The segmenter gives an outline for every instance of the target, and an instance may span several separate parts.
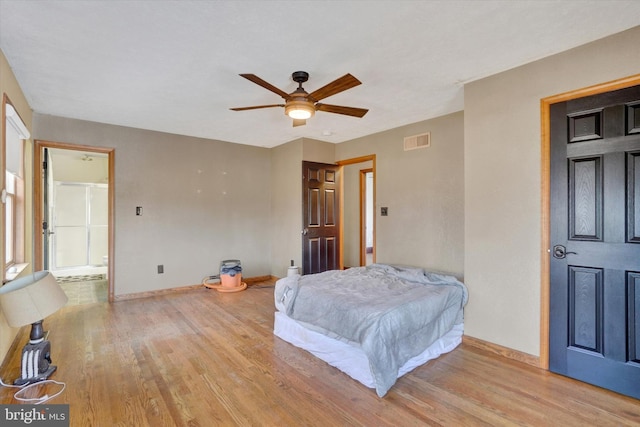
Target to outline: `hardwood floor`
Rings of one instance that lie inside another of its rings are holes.
[[[48,404],[69,403],[71,426],[333,426],[337,425],[390,426],[431,425],[631,426],[640,424],[640,401],[562,377],[466,344],[402,377],[384,398],[332,367],[273,335],[273,289],[268,282],[249,287],[245,292],[224,294],[200,288],[141,299],[67,307],[46,319],[44,325],[50,331],[53,361],[59,368],[52,378],[67,383],[66,390]],[[5,382],[19,376],[20,350],[28,338],[28,328],[23,328],[17,348],[9,356],[0,373]],[[15,403],[12,389],[0,388],[0,403]]]

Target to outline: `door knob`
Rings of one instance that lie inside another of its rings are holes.
[[[303,229],[301,233],[303,234],[301,235],[307,235],[308,233],[308,229],[306,228],[304,229]]]
[[[560,259],[564,259],[568,254],[577,254],[576,252],[568,251],[566,251],[566,247],[562,245],[555,245],[552,250],[552,254],[554,258]]]

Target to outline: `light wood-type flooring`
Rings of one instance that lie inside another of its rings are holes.
[[[640,424],[640,401],[575,381],[480,349],[467,343],[403,376],[384,398],[324,362],[274,336],[272,332],[274,304],[272,283],[266,282],[250,286],[245,292],[222,294],[204,287],[139,299],[65,307],[45,320],[45,329],[49,330],[53,361],[58,367],[52,378],[66,383],[66,390],[48,404],[65,403],[70,404],[70,426],[414,426],[433,425],[462,426],[628,426]],[[26,341],[29,329],[22,328],[16,348],[8,357],[0,373],[5,382],[19,376],[19,352]],[[11,389],[1,388],[0,403],[16,403]],[[47,386],[50,395],[55,387]]]

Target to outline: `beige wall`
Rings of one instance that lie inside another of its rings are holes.
[[[540,100],[546,97],[640,73],[640,26],[630,30],[512,70],[465,85],[465,260],[465,280],[470,292],[470,300],[465,315],[465,334],[534,355],[540,355],[541,223],[541,135]]]
[[[206,276],[218,273],[220,262],[225,259],[241,259],[244,277],[269,275],[271,271],[269,217],[271,190],[270,154],[268,149],[57,117],[35,114],[35,139],[93,146],[115,148],[115,296],[196,284]],[[135,206],[143,206],[143,216],[135,216]],[[164,274],[157,274],[158,264],[164,265]]]
[[[303,159],[301,160],[307,161],[331,164],[335,162],[335,149],[336,145],[334,144],[307,138],[301,138],[303,149],[302,155]],[[300,164],[300,172],[302,170]]]
[[[342,143],[336,145],[336,161],[376,154],[376,248],[377,262],[413,265],[451,273],[461,278],[464,273],[464,235],[463,231],[464,217],[464,135],[463,130],[465,114],[460,112],[420,122]],[[431,147],[404,152],[403,147],[404,137],[418,134],[431,131]],[[380,216],[380,207],[388,207],[389,216]],[[359,215],[353,212],[344,215]]]
[[[272,194],[270,214],[271,218],[271,233],[270,237],[271,259],[271,274],[277,277],[284,277],[287,273],[287,268],[293,259],[296,266],[301,267],[302,263],[301,244],[302,215],[301,210],[302,203],[301,176],[302,172],[303,144],[302,140],[296,140],[271,149],[271,176]]]
[[[0,50],[0,97],[6,94],[27,128],[32,134],[32,111],[3,53]],[[28,214],[32,209],[32,162],[31,153],[32,141],[28,140],[25,145],[25,209]],[[13,342],[18,330],[8,326],[4,317],[0,315],[0,360],[2,360]],[[26,232],[24,237],[26,262],[31,264],[22,272],[25,274],[32,271],[32,222],[31,215],[27,214],[25,218],[25,226]],[[5,175],[3,171],[0,175],[0,188],[4,188]],[[4,243],[0,247],[0,260],[4,260]],[[0,135],[4,135],[4,121],[0,120]],[[4,152],[0,152],[1,159],[4,166]],[[0,215],[0,225],[4,220],[4,215]],[[4,242],[4,236],[2,233],[0,242]],[[0,230],[5,230],[3,225]],[[5,205],[1,205],[3,210]]]

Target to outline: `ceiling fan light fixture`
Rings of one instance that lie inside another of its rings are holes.
[[[294,101],[289,101],[285,107],[285,114],[294,119],[308,119],[314,115],[315,111],[313,104],[307,101],[302,101],[292,100]]]
[[[320,104],[321,100],[361,84],[359,80],[350,74],[346,74],[339,78],[308,94],[301,84],[308,80],[309,74],[303,71],[297,71],[292,74],[292,80],[298,84],[298,88],[293,93],[287,93],[253,74],[239,74],[244,78],[280,96],[285,100],[285,104],[274,104],[235,108],[230,109],[234,111],[241,111],[277,107],[284,107],[284,114],[293,119],[293,127],[306,125],[306,120],[314,116],[315,111],[320,111],[362,118],[367,113],[367,109],[325,104]]]
[[[309,111],[305,109],[293,109],[288,112],[288,116],[291,118],[296,119],[307,119],[311,117],[313,114]]]

